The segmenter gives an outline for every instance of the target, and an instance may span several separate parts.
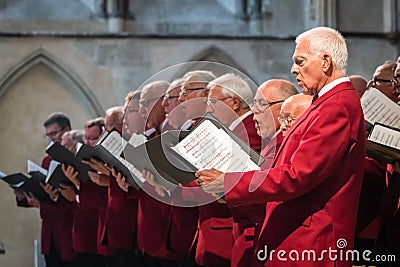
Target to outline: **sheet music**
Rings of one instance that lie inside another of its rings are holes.
[[[365,120],[372,124],[377,122],[397,128],[400,128],[400,106],[392,101],[381,92],[375,88],[369,88],[364,94],[361,99],[361,103],[364,114]]]
[[[28,159],[27,162],[27,171],[28,173],[36,171],[38,171],[44,175],[47,176],[47,170],[46,170],[40,166]]]
[[[147,139],[145,135],[141,134],[138,134],[136,133],[132,135],[128,142],[128,143],[134,147],[136,147],[146,142]]]
[[[259,168],[250,158],[250,157],[224,130],[217,127],[209,120],[206,120],[199,125],[186,137],[178,144],[171,149],[173,149],[198,169],[209,169],[214,168],[223,172],[242,172],[252,170],[258,170]]]
[[[400,130],[396,130],[377,124],[378,125],[374,125],[373,129],[368,139],[374,142],[381,144],[400,150]]]
[[[51,160],[45,181],[45,183],[48,183],[48,181],[53,173],[54,171],[60,163],[54,160]]]
[[[136,168],[134,167],[135,166],[123,158],[122,157],[118,157],[119,161],[126,167],[127,167],[129,171],[130,171],[132,175],[133,173],[133,177],[137,177],[139,180],[140,181],[139,186],[140,184],[140,183],[144,183],[146,181],[143,177],[141,172]]]
[[[83,145],[83,144],[79,142],[77,143],[76,144],[76,153],[80,150]]]
[[[104,147],[106,149],[112,154],[116,157],[118,158],[121,154],[126,144],[126,142],[116,131],[112,131],[103,141],[100,145]]]

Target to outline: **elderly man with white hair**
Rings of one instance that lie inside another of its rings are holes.
[[[238,137],[249,143],[250,146],[257,151],[260,151],[261,147],[261,139],[257,132],[253,118],[253,114],[249,106],[253,99],[253,93],[250,87],[244,79],[232,73],[228,73],[210,82],[208,86],[209,90],[207,105],[207,112],[211,113],[226,126],[230,128]]]

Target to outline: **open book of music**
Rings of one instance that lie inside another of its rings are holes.
[[[367,142],[367,156],[374,158],[379,161],[392,164],[392,163],[400,161],[400,129],[396,128],[380,123],[375,123],[369,136]]]
[[[224,172],[241,172],[258,169],[263,162],[264,158],[252,149],[212,115],[208,114],[201,119],[191,131],[178,131],[180,130],[167,131],[160,135],[135,148],[129,145],[125,147],[124,152],[125,158],[139,169],[146,169],[152,172],[155,176],[156,181],[169,190],[173,190],[179,184],[185,185],[196,179],[195,172],[200,169],[209,169],[214,168]]]
[[[377,89],[375,88],[369,88],[363,95],[361,99],[361,103],[365,119],[367,123],[371,126],[377,122],[399,129],[400,127],[400,106],[394,102]]]
[[[30,160],[27,160],[27,174],[20,172],[8,175],[2,174],[0,179],[8,184],[12,188],[18,191],[28,193],[32,193],[35,197],[41,201],[51,201],[49,196],[44,190],[41,184],[45,182],[47,171],[41,167]]]
[[[75,171],[78,171],[78,176],[77,178],[82,181],[85,182],[89,180],[88,171],[93,171],[93,169],[89,166],[88,165],[81,162],[81,159],[77,158],[73,153],[59,143],[57,142],[51,142],[46,149],[46,153],[50,155],[52,159],[60,163],[64,163],[66,166],[70,165],[74,167]]]

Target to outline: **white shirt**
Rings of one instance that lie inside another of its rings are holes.
[[[347,77],[341,77],[343,78],[339,78],[325,85],[318,93],[318,97],[320,97],[339,84],[345,82],[350,82],[350,79]]]
[[[229,127],[229,128],[232,132],[233,130],[234,129],[239,125],[242,120],[252,113],[252,112],[250,109],[249,111],[245,113],[234,121],[232,123]]]

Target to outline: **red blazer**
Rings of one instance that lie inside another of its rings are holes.
[[[356,218],[363,171],[363,162],[366,150],[366,135],[363,114],[359,100],[351,83],[347,81],[338,85],[317,99],[303,115],[294,123],[277,154],[271,169],[245,173],[241,178],[236,174],[226,174],[225,179],[226,188],[232,187],[231,183],[240,180],[230,192],[226,192],[226,199],[235,204],[266,203],[266,215],[256,247],[253,266],[287,266],[287,262],[278,259],[276,254],[270,254],[271,250],[285,250],[287,258],[290,251],[295,249],[301,254],[305,250],[313,249],[317,255],[330,248],[338,250],[343,244],[344,250],[353,248]],[[300,261],[291,261],[292,266],[316,266],[317,262],[304,262]],[[324,259],[318,262],[318,266],[333,266],[334,264],[325,253]],[[353,262],[337,260],[336,266],[351,266]],[[253,174],[255,181],[262,183],[257,188],[252,184]]]
[[[383,244],[389,254],[397,253],[397,257],[400,256],[400,201],[400,173],[393,171],[392,165],[387,165],[386,177],[387,183],[387,189],[384,194],[383,201],[382,199],[381,218],[382,229],[381,235],[383,240]]]
[[[383,195],[386,187],[386,164],[383,164],[371,158],[366,157],[364,160],[364,171],[362,185],[360,194],[356,225],[356,231],[355,233],[357,237],[367,239],[376,239],[378,235],[380,227],[379,224],[379,218]]]
[[[73,246],[75,250],[80,253],[94,254],[98,253],[97,243],[99,214],[97,205],[98,197],[96,191],[98,186],[90,180],[84,183],[81,183],[79,193],[79,203],[75,211],[73,229]]]
[[[72,242],[72,234],[73,216],[75,208],[75,204],[67,201],[61,195],[56,203],[48,202],[40,202],[40,215],[42,219],[41,244],[41,249],[43,254],[49,254],[50,252],[51,241],[53,240],[56,251],[60,254],[61,259],[64,261],[72,261],[77,259],[77,255],[73,249]],[[42,166],[43,168],[48,169],[51,160],[50,156],[43,159]]]
[[[227,204],[230,208],[234,219],[233,231],[234,243],[232,249],[232,253],[231,266],[240,266],[247,267],[252,260],[257,234],[261,229],[261,225],[265,216],[265,203],[254,204],[238,206],[232,205],[227,199]],[[276,137],[270,141],[262,151],[261,155],[266,159],[262,165],[265,169],[270,167],[274,158],[275,154],[278,150],[283,140],[282,132],[279,132]]]
[[[137,217],[138,199],[129,199],[127,193],[120,189],[114,177],[110,177],[110,185],[108,191],[108,201],[106,213],[106,223],[102,229],[101,238],[103,243],[108,244],[113,247],[123,249],[134,249],[136,243],[137,225]]]
[[[79,193],[79,199],[80,201],[77,207],[74,218],[73,239],[73,246],[76,251],[82,253],[94,254],[111,255],[113,252],[113,247],[102,244],[102,230],[106,222],[107,189],[107,187],[98,186],[98,185],[89,180],[87,182],[81,183]]]
[[[152,195],[157,195],[152,186],[147,183],[145,183],[140,191],[130,187],[128,194],[128,198],[133,199],[138,199],[137,230],[137,243],[140,251],[154,257],[175,260],[180,258],[181,254],[177,252],[167,249],[167,239],[169,224],[170,205],[166,204],[169,200],[164,203],[152,197]]]

